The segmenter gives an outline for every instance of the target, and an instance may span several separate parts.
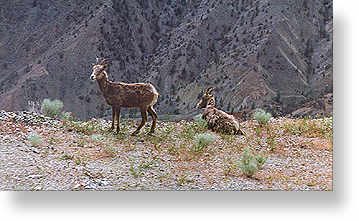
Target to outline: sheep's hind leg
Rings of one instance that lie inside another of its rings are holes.
[[[158,117],[152,106],[150,106],[147,110],[150,115],[151,115],[152,119],[152,123],[151,128],[149,134],[155,133],[154,132],[154,130],[156,126],[156,122]]]
[[[141,109],[141,112],[142,120],[140,124],[136,130],[137,131],[134,131],[131,135],[133,136],[137,134],[138,134],[141,129],[145,124],[147,120],[148,115],[147,114],[147,110],[145,109]]]

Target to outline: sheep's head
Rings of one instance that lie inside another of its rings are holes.
[[[96,61],[96,65],[95,63],[92,68],[92,73],[90,77],[91,80],[93,81],[101,79],[105,77],[107,78],[107,73],[106,75],[105,69],[107,66],[108,65],[104,63],[108,60],[106,59],[104,59],[99,65],[98,63],[99,59],[97,57]]]
[[[199,108],[204,108],[208,106],[206,105],[210,105],[214,106],[215,104],[215,99],[213,94],[212,96],[211,92],[214,90],[216,90],[216,88],[211,87],[209,88],[208,88],[202,97],[200,102],[198,103],[196,107]]]

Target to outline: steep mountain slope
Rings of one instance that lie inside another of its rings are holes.
[[[110,58],[109,74],[111,79],[129,82],[148,81],[154,84],[161,94],[156,110],[161,113],[186,113],[192,110],[202,90],[209,86],[217,87],[217,103],[223,110],[232,111],[261,107],[273,112],[288,113],[300,107],[303,103],[314,99],[333,91],[332,44],[332,1],[326,0],[315,1],[301,0],[284,1],[280,0],[171,0],[167,1],[147,0],[100,1],[90,0],[75,2],[49,0],[24,2],[19,0],[5,2],[0,10],[0,109],[13,110],[27,109],[29,101],[40,102],[45,98],[57,98],[64,101],[66,110],[81,118],[100,117],[107,114],[108,107],[98,91],[98,86],[89,80],[91,66],[97,56]]]

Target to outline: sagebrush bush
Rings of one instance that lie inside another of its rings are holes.
[[[323,126],[325,131],[329,132],[330,135],[332,135],[333,131],[333,117],[331,116],[327,118],[324,118],[323,121]]]
[[[255,155],[255,159],[257,164],[258,169],[262,169],[264,165],[265,161],[266,163],[267,157],[263,155],[257,155],[256,157]]]
[[[117,151],[116,147],[110,146],[106,146],[104,150],[107,154],[113,157],[116,155]]]
[[[267,159],[265,156],[261,155],[255,155],[251,152],[250,152],[248,148],[246,148],[243,153],[240,161],[239,166],[243,173],[248,177],[250,177],[254,175],[258,170],[263,168],[263,166]]]
[[[67,121],[71,121],[75,119],[74,118],[71,112],[62,112],[62,116],[63,120]]]
[[[95,142],[100,142],[104,141],[105,137],[103,135],[99,134],[92,134],[91,136],[91,140]]]
[[[34,113],[40,113],[40,111],[41,107],[40,102],[36,101],[28,101],[28,111]]]
[[[262,125],[267,124],[267,123],[270,119],[273,116],[269,113],[268,113],[261,109],[257,109],[254,115],[254,118],[258,123]]]
[[[36,147],[40,145],[42,142],[42,137],[36,133],[34,131],[32,134],[31,132],[28,136],[28,139],[30,143],[32,146],[36,146]]]
[[[197,125],[201,127],[207,127],[207,122],[203,119],[202,118],[202,114],[199,114],[197,115],[193,118]]]
[[[257,163],[253,154],[247,149],[245,149],[242,155],[242,157],[240,161],[239,166],[244,174],[249,177],[253,176],[258,169]]]
[[[210,133],[204,133],[200,134],[197,134],[194,138],[194,151],[199,151],[206,147],[215,142],[216,138],[216,136]]]
[[[65,153],[66,154],[61,155],[59,158],[62,160],[71,160],[75,157],[73,155]]]
[[[41,111],[45,116],[52,117],[52,118],[56,117],[60,115],[63,107],[63,102],[59,100],[56,99],[52,101],[53,100],[48,99],[44,99],[41,106]]]

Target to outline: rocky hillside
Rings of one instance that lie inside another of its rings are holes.
[[[0,109],[11,110],[25,110],[29,108],[29,102],[40,103],[45,98],[56,98],[64,101],[66,111],[70,111],[82,119],[96,116],[101,117],[107,115],[109,109],[99,92],[98,86],[89,79],[92,64],[96,57],[105,57],[110,59],[109,75],[111,79],[129,82],[146,81],[153,83],[161,94],[158,104],[155,106],[159,113],[186,113],[192,111],[203,89],[209,86],[216,86],[217,106],[227,111],[237,111],[261,107],[273,113],[290,113],[302,107],[305,103],[321,99],[327,94],[333,92],[333,58],[333,25],[332,0],[311,1],[307,0],[145,0],[124,0],[120,1],[106,0],[67,1],[63,0],[37,0],[27,1],[15,0],[3,2],[0,11]]]

